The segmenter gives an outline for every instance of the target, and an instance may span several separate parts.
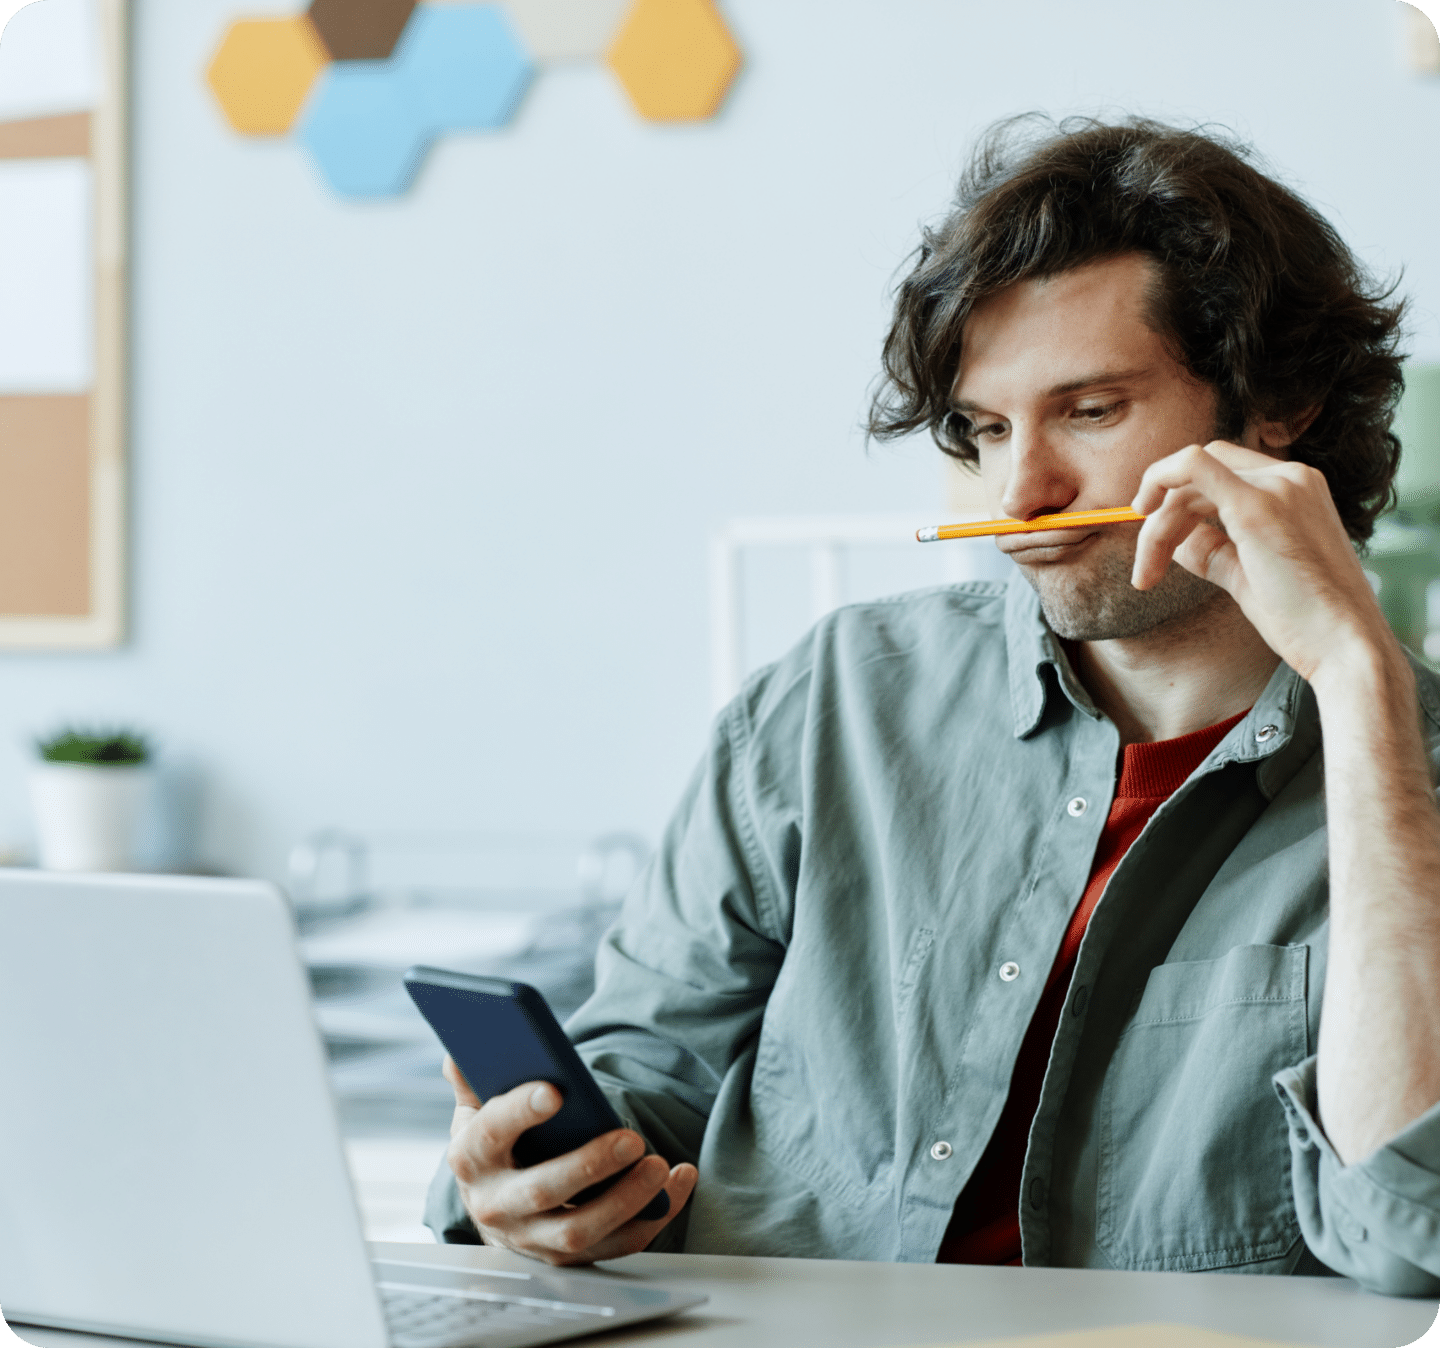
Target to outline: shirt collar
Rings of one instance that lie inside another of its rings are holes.
[[[1257,764],[1257,782],[1265,796],[1271,800],[1321,745],[1321,729],[1318,707],[1311,687],[1288,665],[1281,662],[1248,714],[1231,731],[1211,757],[1217,767],[1229,762]]]
[[[1261,789],[1271,798],[1320,745],[1320,722],[1312,690],[1294,670],[1282,662],[1249,712],[1229,733],[1209,758],[1214,765],[1266,761],[1260,776]],[[1048,699],[1061,692],[1075,708],[1096,721],[1103,717],[1075,676],[1061,644],[1044,619],[1037,593],[1018,570],[1010,578],[1006,596],[1005,623],[1011,699],[1016,739],[1032,734],[1043,719]]]
[[[1005,608],[1005,630],[1015,738],[1024,738],[1033,732],[1041,722],[1049,698],[1058,689],[1080,711],[1096,721],[1102,716],[1074,674],[1059,639],[1045,621],[1036,592],[1017,567],[1009,580]],[[1054,677],[1047,678],[1045,671],[1048,665]]]

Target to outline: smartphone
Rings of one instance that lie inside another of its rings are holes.
[[[526,984],[415,965],[403,975],[406,990],[477,1096],[484,1101],[531,1081],[547,1081],[560,1091],[563,1103],[555,1115],[521,1134],[512,1150],[516,1165],[523,1168],[570,1152],[603,1133],[625,1127],[559,1025],[540,992]],[[577,1193],[570,1201],[579,1206],[602,1193],[628,1171],[629,1167]],[[658,1220],[670,1212],[669,1196],[662,1190],[637,1216],[644,1220]]]

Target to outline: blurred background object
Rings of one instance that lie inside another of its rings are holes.
[[[986,518],[973,500],[951,497],[943,511],[938,506],[925,515],[763,516],[731,519],[712,534],[710,563],[711,701],[716,713],[739,692],[743,679],[793,646],[810,626],[837,607],[928,586],[978,580],[1005,580],[1014,567],[989,538],[948,541],[936,549],[917,547],[916,529],[936,522],[942,512],[948,522]]]
[[[1364,554],[1364,563],[1390,625],[1408,647],[1432,660],[1440,660],[1440,364],[1410,361],[1405,368],[1405,389],[1393,427],[1402,445],[1399,475],[1396,480],[1398,507],[1377,521],[1375,532]]]
[[[409,188],[435,139],[449,133],[499,130],[511,121],[539,65],[604,60],[642,119],[664,123],[704,120],[716,114],[738,72],[742,56],[718,8],[709,0],[513,0],[501,4],[420,3],[409,0],[313,0],[307,10],[283,17],[237,20],[226,29],[205,74],[219,108],[234,130],[244,135],[272,137],[294,132],[334,192],[355,199],[395,196]]]
[[[47,869],[71,871],[127,871],[135,866],[142,814],[151,786],[150,747],[144,735],[134,730],[67,728],[35,741],[38,758],[30,773],[30,790],[35,819],[39,865]]]
[[[542,993],[562,1022],[593,990],[595,948],[648,856],[649,846],[635,834],[614,833],[586,842],[561,836],[445,835],[378,835],[365,837],[329,828],[304,840],[292,851],[292,899],[317,1000],[317,1016],[331,1056],[331,1071],[344,1131],[349,1136],[445,1136],[454,1096],[439,1072],[443,1051],[400,984],[400,975],[414,963],[528,982]]]
[[[127,437],[128,49],[127,0],[37,0],[10,18],[0,42],[0,308],[6,320],[0,327],[0,650],[106,649],[124,637]]]

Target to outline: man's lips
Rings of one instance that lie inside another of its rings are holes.
[[[1000,550],[1016,560],[1044,560],[1048,557],[1059,558],[1071,552],[1079,545],[1096,536],[1100,530],[1091,529],[1087,530],[1049,530],[1005,535],[996,540]]]

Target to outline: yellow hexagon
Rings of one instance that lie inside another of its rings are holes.
[[[207,71],[207,82],[234,130],[247,135],[280,135],[289,131],[315,80],[330,58],[309,18],[302,13],[288,18],[239,20],[229,28]]]
[[[724,21],[711,0],[636,0],[607,54],[607,62],[621,81],[640,115],[652,121],[679,121],[703,119],[715,115],[739,67],[742,56]]]

